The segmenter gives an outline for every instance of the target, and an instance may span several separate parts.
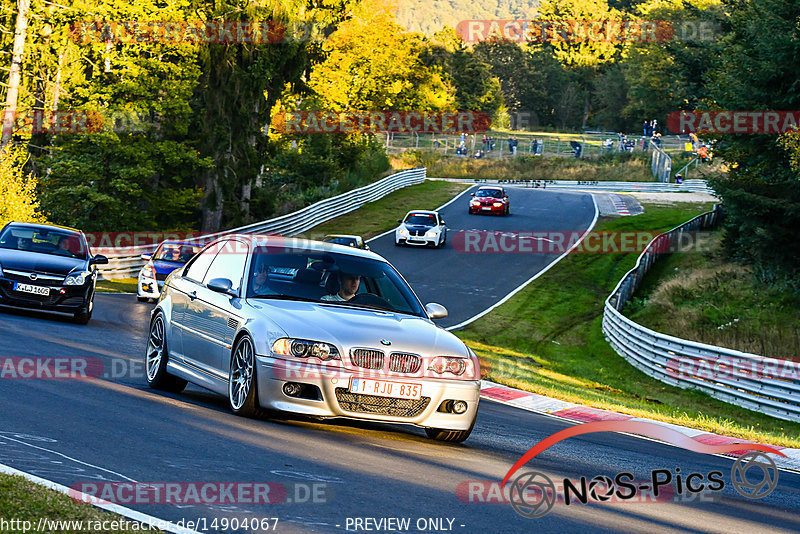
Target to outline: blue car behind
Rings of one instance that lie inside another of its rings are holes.
[[[163,241],[153,254],[143,254],[142,258],[147,262],[138,274],[137,297],[139,301],[158,300],[165,278],[174,270],[184,265],[198,252],[203,248],[200,244],[178,241]]]

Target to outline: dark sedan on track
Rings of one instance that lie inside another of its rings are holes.
[[[96,265],[109,263],[103,255],[92,256],[83,233],[73,228],[51,225],[10,222],[0,232],[0,305],[71,314],[76,323],[85,324],[91,319],[97,274]]]

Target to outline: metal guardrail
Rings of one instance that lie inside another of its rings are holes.
[[[650,140],[649,144],[652,146],[651,159],[651,169],[653,176],[661,182],[669,182],[670,180],[672,164],[672,158],[654,142]]]
[[[287,236],[296,235],[324,222],[355,210],[365,204],[379,199],[397,190],[407,186],[422,183],[426,177],[426,167],[421,167],[396,173],[374,183],[321,201],[294,212],[268,220],[229,230],[197,237],[185,241],[205,243],[219,236],[237,233],[264,233]],[[140,258],[141,254],[153,251],[157,245],[148,245],[118,249],[96,249],[109,258],[109,264],[98,268],[101,276],[106,279],[136,276],[145,262]]]
[[[698,179],[690,180],[684,180],[682,184],[658,182],[599,181],[551,180],[506,180],[472,179],[428,178],[430,180],[439,180],[463,183],[494,183],[519,187],[561,190],[602,191],[619,192],[699,192],[715,195],[713,189],[709,188],[706,181]]]
[[[633,294],[646,273],[658,258],[679,246],[689,233],[713,227],[721,217],[718,205],[714,211],[705,213],[655,238],[639,257],[635,266],[625,275],[605,302],[602,329],[607,340],[616,351],[632,365],[646,374],[665,383],[687,389],[696,389],[722,401],[786,420],[800,421],[800,378],[797,373],[780,372],[795,363],[682,339],[650,330],[627,318],[620,312]]]

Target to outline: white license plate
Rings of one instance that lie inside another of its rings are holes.
[[[421,399],[421,384],[389,381],[359,378],[352,378],[350,385],[350,392],[364,394],[386,397],[408,399]]]
[[[493,208],[486,206],[488,207],[482,207],[482,210],[490,210]]]
[[[36,286],[28,284],[18,283],[14,283],[14,290],[38,295],[49,296],[50,288],[46,287]]]

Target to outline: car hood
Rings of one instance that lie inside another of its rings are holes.
[[[404,223],[403,222],[403,226],[407,229],[409,230],[420,231],[426,231],[431,229],[435,226],[429,225],[412,225]]]
[[[378,349],[386,352],[405,351],[424,356],[447,355],[469,357],[468,350],[462,341],[454,335],[436,326],[428,319],[398,313],[377,311],[325,303],[247,299],[250,305],[283,330],[289,337],[333,343],[346,353],[352,348],[357,347]],[[390,341],[390,345],[381,344],[381,340]]]
[[[25,271],[34,271],[42,273],[49,273],[57,275],[65,275],[77,268],[83,268],[86,264],[86,260],[56,255],[46,254],[35,252],[11,249],[4,249],[0,248],[0,265],[5,269]]]
[[[503,198],[492,197],[488,196],[478,196],[474,197],[475,200],[484,201],[495,201],[502,202]]]

